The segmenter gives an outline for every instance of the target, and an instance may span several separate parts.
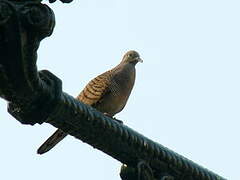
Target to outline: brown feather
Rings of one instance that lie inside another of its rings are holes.
[[[109,116],[113,116],[122,110],[126,104],[132,89],[134,85],[135,79],[135,66],[140,59],[139,54],[135,51],[130,51],[125,54],[121,63],[114,68],[102,74],[91,80],[77,97],[78,100],[95,108],[100,112],[108,114]],[[59,129],[55,133],[46,140],[39,148],[37,152],[39,154],[43,154],[51,149],[67,135],[66,133]]]

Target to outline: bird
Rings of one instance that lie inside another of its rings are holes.
[[[119,64],[113,68],[99,75],[90,81],[80,93],[76,99],[80,101],[85,104],[89,105],[99,111],[110,117],[112,117],[116,114],[123,110],[127,102],[133,88],[135,81],[136,72],[135,65],[139,62],[143,62],[138,52],[134,50],[129,50],[131,51],[126,52],[123,57]],[[57,144],[69,134],[64,132],[60,129],[58,129],[38,148],[37,153],[39,154],[43,154],[47,152],[53,148]]]

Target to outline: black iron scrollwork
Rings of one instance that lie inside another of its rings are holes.
[[[37,58],[37,50],[42,39],[52,34],[55,23],[55,19],[53,11],[46,5],[40,3],[40,0],[35,1],[27,0],[18,1],[10,0],[0,0],[0,96],[8,101],[8,111],[19,121],[24,124],[31,124],[47,122],[69,134],[91,145],[127,165],[122,167],[121,176],[123,180],[183,180],[222,180],[225,179],[159,144],[147,138],[130,128],[113,120],[89,106],[82,103],[62,91],[62,81],[48,71],[38,71],[36,64]],[[70,0],[62,0],[62,2],[70,2]]]
[[[55,23],[55,19],[54,14],[50,8],[46,5],[35,2],[28,1],[19,3],[15,3],[11,1],[1,0],[0,3],[0,70],[1,78],[0,89],[0,96],[9,101],[9,112],[23,123],[28,123],[32,124],[36,123],[36,119],[31,123],[31,116],[27,114],[37,112],[39,108],[44,107],[41,104],[45,103],[52,99],[53,93],[49,93],[51,88],[44,82],[44,78],[41,79],[40,75],[44,73],[38,73],[36,64],[37,56],[37,50],[42,39],[52,34]],[[42,122],[46,117],[39,116],[37,122]],[[25,114],[21,119],[20,114]],[[33,101],[36,104],[33,106]]]

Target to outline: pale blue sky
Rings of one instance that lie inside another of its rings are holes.
[[[231,180],[236,180],[240,178],[239,172],[240,150],[239,140],[240,114],[240,87],[239,83],[240,71],[240,27],[239,23],[240,13],[240,1],[204,0],[199,1],[185,0],[164,0],[76,0],[70,4],[55,3],[50,5],[56,16],[56,26],[53,36],[42,41],[39,51],[38,65],[39,69],[48,69],[62,79],[64,91],[75,97],[90,79],[116,65],[127,50],[133,49],[139,52],[145,63],[137,65],[137,77],[135,86],[126,108],[115,117],[124,120],[125,124],[163,145],[217,173]],[[23,126],[6,112],[6,101],[0,100],[0,139],[1,143],[0,154],[0,179],[10,180],[17,179],[33,180],[54,179],[62,180],[71,179],[96,179],[105,180],[116,179],[120,180],[118,173],[121,164],[116,160],[70,136],[48,153],[42,156],[36,154],[37,147],[56,129],[48,124],[29,126]]]

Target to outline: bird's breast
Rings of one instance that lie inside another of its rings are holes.
[[[105,97],[103,102],[100,104],[106,109],[101,111],[103,112],[106,112],[112,116],[119,112],[124,108],[131,93],[132,89],[134,85],[135,79],[135,68],[131,68],[133,69],[124,69],[120,71],[115,73],[111,80],[110,87],[109,86],[110,92],[106,97]]]

